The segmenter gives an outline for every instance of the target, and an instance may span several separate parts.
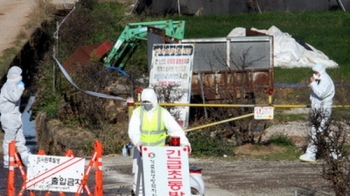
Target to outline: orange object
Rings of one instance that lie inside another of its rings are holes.
[[[92,192],[89,189],[87,182],[88,177],[92,167],[95,162],[95,175],[95,196],[103,196],[103,184],[102,161],[102,144],[96,140],[95,143],[95,148],[94,153],[91,159],[88,167],[85,172],[81,183],[75,195],[75,196],[79,196],[83,188],[84,188],[88,196],[92,196]],[[26,174],[23,166],[18,154],[17,155],[15,141],[12,141],[9,145],[9,161],[8,184],[8,196],[15,196],[15,188],[14,184],[15,180],[15,175],[14,171],[15,167],[15,164],[17,164],[20,171],[23,179],[23,183],[20,191],[18,194],[19,196],[24,194],[24,192],[26,189]],[[66,150],[66,156],[70,157],[74,157],[74,154],[72,150]],[[45,152],[43,150],[39,150],[38,155],[45,155]],[[30,191],[29,196],[35,196],[34,192]],[[47,192],[44,196],[50,196],[52,192]],[[62,192],[59,192],[59,196],[63,196],[66,195]]]
[[[95,196],[98,196],[103,195],[103,182],[102,165],[102,145],[100,142],[96,141],[95,142],[95,150],[97,153],[95,167]]]
[[[45,155],[45,152],[43,150],[39,150],[38,153],[38,155]]]
[[[141,87],[137,87],[136,91],[138,92],[136,93],[141,93],[142,92],[142,88]]]
[[[9,164],[8,181],[8,196],[13,196],[15,195],[14,178],[15,177],[14,168],[15,163],[14,162],[14,156],[16,149],[15,145],[15,141],[11,141],[9,145]]]
[[[74,155],[73,151],[69,149],[68,151],[67,149],[65,156],[68,157],[74,157]]]

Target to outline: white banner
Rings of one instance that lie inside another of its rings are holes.
[[[158,88],[166,88],[171,86],[172,91],[170,95],[170,100],[176,103],[190,103],[191,93],[192,79],[193,61],[194,49],[194,45],[190,44],[156,44],[153,46],[152,57],[152,61],[150,73],[150,86]],[[187,127],[189,118],[189,107],[176,107],[169,112],[175,117],[179,124],[183,127]],[[159,102],[164,102],[161,98],[160,96]]]
[[[80,185],[84,175],[85,162],[85,158],[69,157],[57,156],[35,155],[30,155],[28,161],[29,161],[27,169],[26,189],[31,190],[47,191],[66,192],[71,192],[75,193]]]

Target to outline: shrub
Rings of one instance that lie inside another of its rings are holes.
[[[274,135],[270,138],[269,143],[274,144],[280,146],[294,146],[294,144],[291,139],[291,138],[287,136],[289,135],[281,134],[276,134]]]

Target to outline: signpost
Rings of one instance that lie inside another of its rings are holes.
[[[85,158],[69,157],[56,156],[36,155],[30,155],[28,161],[29,161],[27,169],[26,189],[31,190],[47,191],[66,192],[71,192],[76,193],[79,186],[84,176]]]
[[[190,103],[191,92],[192,78],[193,61],[194,49],[194,45],[190,44],[154,44],[152,54],[152,60],[150,72],[150,86],[153,87],[157,90],[157,88],[164,88],[171,87],[172,93],[171,91],[169,99],[175,103]],[[176,118],[181,127],[188,127],[189,113],[189,107],[176,107],[170,111],[172,115],[176,114]],[[160,97],[159,102],[166,101]]]
[[[144,195],[151,196],[191,196],[190,188],[188,152],[187,147],[154,147],[144,146],[143,149],[143,164],[144,186]]]

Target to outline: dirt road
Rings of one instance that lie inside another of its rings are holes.
[[[190,158],[190,167],[196,166],[203,169],[202,173],[205,184],[205,196],[212,196],[283,196],[293,195],[304,196],[311,196],[334,195],[328,184],[321,176],[322,162],[314,163],[305,163],[297,161],[266,161],[254,159],[248,159],[243,157],[235,161],[228,161],[229,157],[225,159],[204,159]],[[132,166],[132,161],[131,157],[123,157],[118,154],[113,156],[107,156],[103,157],[103,163],[104,173],[103,177],[104,191],[104,196],[130,196],[132,187],[133,177],[131,174]],[[7,195],[7,170],[0,168],[0,196]],[[18,191],[22,181],[17,170],[16,185]],[[93,176],[90,176],[89,187],[93,192]]]
[[[313,195],[333,195],[332,191],[325,180],[321,176],[322,163],[306,163],[298,161],[267,161],[252,159],[247,159],[243,157],[239,160],[235,161],[228,161],[230,158],[214,159],[204,159],[190,158],[190,167],[195,166],[203,169],[202,173],[205,184],[205,195],[210,196],[214,196],[218,195],[223,196],[277,196],[296,195],[300,196]],[[129,158],[121,157],[105,157],[105,168],[112,174],[106,174],[107,183],[105,189],[108,193],[108,187],[109,175],[113,175],[121,181],[127,182],[123,186],[127,187],[131,185],[129,180],[132,180],[131,171],[131,166]]]
[[[35,9],[35,2],[38,0],[0,0],[0,57],[2,56],[4,51],[14,46],[16,41],[18,41],[18,36],[22,33],[27,33],[31,31],[25,26],[28,22],[30,20],[29,16]],[[51,0],[51,2],[57,6],[64,6],[72,5],[76,0]]]

